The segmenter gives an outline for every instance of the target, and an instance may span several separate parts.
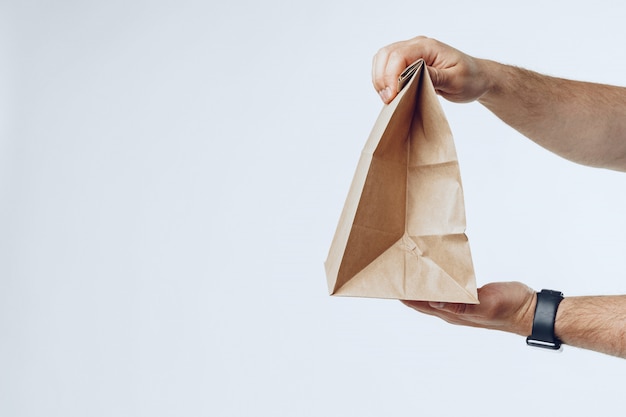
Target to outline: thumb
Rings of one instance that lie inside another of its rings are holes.
[[[436,90],[442,89],[445,85],[446,80],[446,76],[444,71],[435,67],[427,66],[428,72],[433,85]]]

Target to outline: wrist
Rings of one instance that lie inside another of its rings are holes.
[[[556,317],[555,322],[555,334],[560,340],[564,342],[567,338],[566,334],[564,334],[567,327],[566,320],[570,316],[569,312],[572,307],[572,303],[576,300],[571,297],[567,297],[562,300],[559,306]]]
[[[533,332],[532,331],[534,316],[537,300],[537,293],[531,289],[531,293],[528,298],[522,309],[520,310],[520,314],[515,327],[512,332],[524,337],[526,337]]]
[[[483,93],[479,96],[477,101],[487,107],[489,103],[496,99],[502,89],[503,80],[504,80],[503,74],[505,70],[504,65],[494,61],[482,59],[476,59],[479,70],[479,78],[483,84]]]

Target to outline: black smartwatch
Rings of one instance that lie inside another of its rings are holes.
[[[564,298],[562,292],[544,289],[537,294],[537,300],[533,322],[532,333],[526,340],[527,345],[555,350],[561,349],[561,341],[555,335],[555,321],[558,307],[560,303]]]

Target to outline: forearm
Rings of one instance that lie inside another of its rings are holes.
[[[561,303],[558,310],[555,325],[555,332],[557,337],[562,340],[565,344],[626,358],[626,296],[586,296],[584,297],[566,297]]]
[[[626,88],[567,80],[542,75],[522,69],[484,60],[479,61],[490,84],[487,92],[479,98],[479,102],[508,124],[541,146],[565,158],[581,164],[626,171]]]

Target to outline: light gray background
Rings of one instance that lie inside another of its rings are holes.
[[[624,361],[569,347],[558,355],[528,348],[519,336],[454,326],[414,312],[395,301],[328,297],[323,265],[362,146],[382,105],[370,84],[370,60],[379,47],[420,34],[436,37],[466,52],[559,76],[616,84],[626,84],[625,7],[616,2],[380,1],[113,1],[101,2],[69,1],[3,1],[0,11],[0,416],[323,416],[448,415],[524,416],[541,408],[541,415],[599,415],[623,408]],[[469,235],[479,285],[498,280],[520,280],[536,288],[559,288],[569,295],[626,293],[626,175],[574,165],[539,148],[506,126],[478,104],[461,105],[442,102],[455,136],[464,181]]]

